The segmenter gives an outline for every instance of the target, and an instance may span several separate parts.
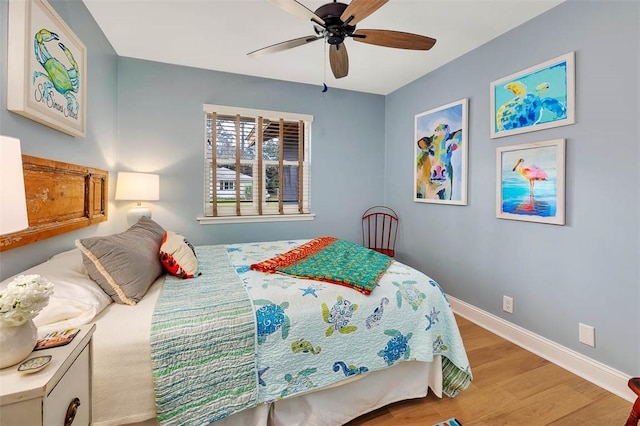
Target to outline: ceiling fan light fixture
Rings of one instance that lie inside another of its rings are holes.
[[[269,0],[286,11],[314,22],[314,30],[317,36],[309,36],[291,40],[257,50],[249,53],[250,56],[257,56],[266,53],[273,53],[303,45],[323,37],[330,46],[330,64],[335,78],[338,79],[346,76],[348,72],[348,57],[344,43],[345,38],[350,37],[357,41],[369,44],[394,48],[413,50],[429,50],[437,40],[416,34],[387,30],[364,30],[356,31],[356,24],[382,7],[389,0],[352,0],[348,5],[335,1],[322,5],[313,12],[296,0]]]

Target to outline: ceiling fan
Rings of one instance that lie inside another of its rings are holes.
[[[356,29],[357,23],[373,13],[385,4],[389,0],[352,0],[349,5],[335,1],[321,6],[314,12],[295,0],[268,0],[284,10],[302,18],[311,20],[314,24],[315,34],[282,42],[250,52],[247,56],[257,56],[281,51],[307,44],[323,38],[329,45],[329,60],[332,72],[336,79],[342,78],[348,75],[349,64],[347,50],[343,40],[350,36],[354,41],[387,47],[414,50],[430,50],[437,41],[432,38],[416,34],[397,31],[376,29]]]

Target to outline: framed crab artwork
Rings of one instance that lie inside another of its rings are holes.
[[[46,0],[9,0],[8,39],[8,71],[7,106],[8,110],[75,137],[84,137],[86,133],[87,51],[85,46]]]
[[[491,121],[490,125],[491,133],[491,138],[495,138],[573,124],[575,120],[575,78],[574,51],[490,83]]]

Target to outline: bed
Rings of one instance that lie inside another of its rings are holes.
[[[191,247],[198,266],[194,277],[185,279],[162,271],[143,292],[130,288],[124,291],[135,296],[132,304],[117,303],[91,274],[91,261],[85,251],[100,257],[100,249],[90,243],[109,241],[134,247],[138,255],[147,246],[157,261],[157,247],[136,231],[141,222],[121,234],[79,240],[78,248],[58,254],[46,262],[28,270],[23,274],[40,274],[54,283],[55,291],[48,306],[34,319],[41,332],[95,323],[92,409],[93,425],[112,425],[138,423],[182,424],[257,425],[338,425],[395,401],[426,396],[429,388],[438,396],[452,395],[467,387],[472,377],[464,347],[445,294],[436,282],[424,274],[392,259],[369,293],[349,285],[276,273],[263,273],[257,266],[319,240],[294,240]],[[129,269],[137,277],[148,268],[143,258],[132,256],[130,247],[120,254],[118,270]],[[145,218],[146,225],[154,228],[155,235],[169,235],[160,226]],[[113,268],[103,259],[105,269]],[[189,351],[196,355],[183,359]]]
[[[41,334],[71,327],[96,327],[93,337],[92,421],[93,425],[152,424],[278,425],[338,425],[392,402],[426,396],[429,389],[437,395],[454,396],[468,386],[473,377],[453,314],[441,287],[425,274],[396,261],[349,242],[330,237],[307,240],[278,241],[192,247],[186,238],[144,217],[137,224],[118,234],[86,238],[76,241],[77,248],[62,252],[20,274],[39,274],[54,284],[54,293],[47,305],[34,320]],[[107,171],[23,155],[30,228],[0,238],[0,250],[6,250],[107,220]],[[0,282],[0,290],[11,281],[12,277]]]

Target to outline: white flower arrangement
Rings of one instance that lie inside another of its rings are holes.
[[[5,289],[0,290],[0,327],[5,327],[18,326],[35,317],[48,304],[50,295],[53,293],[53,284],[39,275],[20,275],[7,285]]]

